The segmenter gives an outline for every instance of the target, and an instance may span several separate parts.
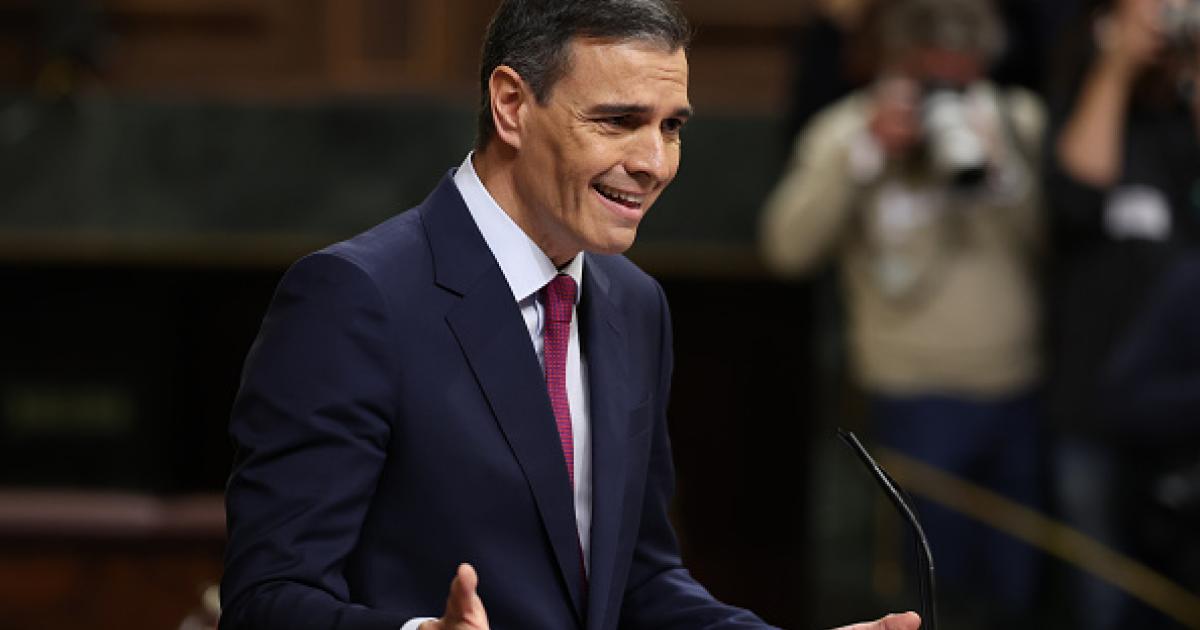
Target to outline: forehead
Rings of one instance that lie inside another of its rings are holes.
[[[913,50],[907,57],[908,70],[915,73],[922,78],[944,80],[952,82],[968,82],[979,78],[985,67],[984,55],[977,51],[973,51],[930,46]]]
[[[914,50],[913,55],[921,64],[928,66],[935,66],[942,65],[949,66],[980,62],[985,56],[981,51],[968,49],[934,46],[924,46]]]
[[[575,38],[568,45],[569,62],[565,73],[553,90],[574,98],[615,98],[633,101],[671,101],[670,106],[687,105],[688,67],[686,53],[682,47],[672,50],[652,41]]]

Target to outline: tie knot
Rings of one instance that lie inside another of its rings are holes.
[[[573,308],[575,304],[577,289],[576,283],[572,277],[566,274],[557,274],[546,286],[546,302],[547,318],[553,322],[570,322]]]

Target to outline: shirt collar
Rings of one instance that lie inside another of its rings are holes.
[[[473,151],[466,158],[455,174],[453,179],[472,217],[498,264],[517,302],[521,302],[535,294],[560,272],[549,258],[497,203],[481,182],[472,164]],[[584,259],[582,251],[560,271],[573,277],[578,288],[576,295],[577,305],[581,294]]]

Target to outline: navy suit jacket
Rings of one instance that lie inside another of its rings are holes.
[[[672,364],[669,312],[660,286],[623,257],[588,255],[578,313],[590,390],[594,472],[590,577],[584,581],[575,525],[572,494],[542,371],[510,288],[449,176],[421,205],[347,241],[297,261],[281,281],[247,361],[230,427],[237,453],[227,492],[229,538],[223,584],[223,629],[396,629],[412,617],[441,615],[456,565],[470,561],[480,576],[479,592],[494,630],[762,628],[766,625],[748,612],[718,603],[684,571],[667,513],[674,480],[665,416]]]

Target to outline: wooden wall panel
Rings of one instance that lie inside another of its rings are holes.
[[[100,76],[106,84],[137,89],[166,89],[174,91],[208,90],[226,88],[242,89],[260,83],[282,86],[319,80],[322,68],[323,49],[321,0],[273,0],[200,2],[177,0],[151,2],[147,0],[115,0],[106,9],[106,21],[114,34],[114,41],[106,49]]]
[[[792,62],[787,31],[772,29],[743,29],[737,28],[704,33],[690,52],[690,96],[702,116],[705,112],[769,114],[781,111],[789,95]],[[742,33],[758,34],[758,39],[745,38]],[[718,39],[717,33],[730,39]]]
[[[156,630],[179,628],[183,618],[202,607],[202,594],[221,579],[224,539],[224,512],[219,494],[167,500],[148,496],[117,493],[21,491],[0,490],[0,629],[68,630],[82,627],[91,630]]]
[[[222,549],[220,544],[195,545],[142,543],[132,545],[57,542],[44,544],[0,545],[0,629],[70,630],[83,627],[93,630],[145,630],[178,628],[185,617],[200,606],[203,592],[218,581],[221,575]]]
[[[481,37],[499,0],[99,0],[77,3],[76,7],[94,7],[93,12],[52,10],[34,0],[0,0],[0,84],[35,86],[40,81],[67,90],[96,87],[112,92],[278,99],[345,94],[437,94],[472,99],[477,90],[477,64]],[[683,5],[698,30],[692,57],[694,95],[698,103],[710,109],[759,112],[781,109],[790,66],[789,49],[793,28],[807,16],[809,2],[790,0],[684,0]],[[64,58],[60,35],[65,32],[76,38]]]

